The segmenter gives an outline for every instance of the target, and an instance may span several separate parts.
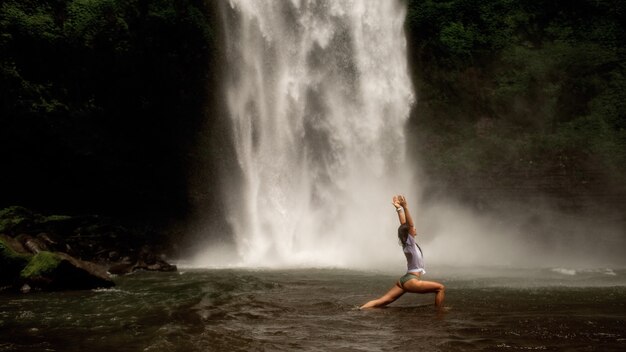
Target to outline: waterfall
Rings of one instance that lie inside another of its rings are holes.
[[[249,266],[357,266],[386,263],[395,258],[402,263],[395,235],[398,219],[390,203],[393,193],[410,192],[410,168],[405,157],[404,127],[414,100],[406,62],[406,41],[403,29],[406,9],[401,1],[359,0],[292,0],[274,1],[232,0],[223,7],[227,62],[225,85],[225,97],[240,174],[227,180],[231,183],[224,195],[237,249],[235,264]]]

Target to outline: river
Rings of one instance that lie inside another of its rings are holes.
[[[114,279],[118,286],[106,290],[21,294],[2,293],[0,313],[0,351],[294,351],[389,351],[393,350],[462,351],[488,350],[619,351],[626,347],[626,270],[519,269],[503,268],[473,271],[456,268],[429,271],[427,278],[446,284],[446,310],[441,312],[433,308],[433,295],[406,294],[387,308],[362,311],[357,306],[385,292],[400,274],[339,269],[184,269],[176,273],[139,273]]]

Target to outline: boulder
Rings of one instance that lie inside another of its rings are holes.
[[[110,265],[108,272],[114,275],[123,275],[128,274],[132,272],[135,266],[135,263],[128,261],[123,261]]]
[[[166,262],[164,259],[157,255],[154,248],[149,246],[143,246],[138,253],[138,257],[136,263],[132,269],[132,271],[140,270],[153,271],[161,271],[163,272],[176,271],[177,267]]]
[[[41,251],[34,255],[26,267],[21,271],[20,275],[23,282],[33,288],[44,290],[90,289],[103,287],[105,288],[114,286],[114,283],[109,276],[105,268],[93,263],[80,260],[72,257],[68,254],[57,252]]]

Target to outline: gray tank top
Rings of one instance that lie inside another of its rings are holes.
[[[423,255],[420,248],[416,243],[414,237],[409,234],[405,243],[403,247],[403,251],[407,260],[407,273],[412,273],[419,272],[425,274]]]

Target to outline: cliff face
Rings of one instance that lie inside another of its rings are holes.
[[[546,199],[566,210],[580,211],[601,205],[608,208],[626,209],[626,58],[625,42],[626,5],[619,1],[549,1],[467,0],[439,1],[409,0],[406,26],[414,86],[418,94],[418,102],[413,111],[409,133],[413,136],[411,150],[417,155],[429,195],[447,194],[481,206],[502,200],[528,202],[541,198]]]

